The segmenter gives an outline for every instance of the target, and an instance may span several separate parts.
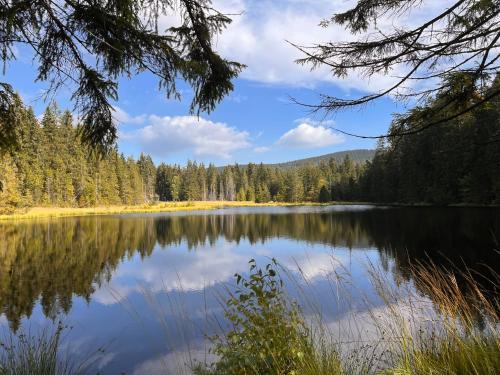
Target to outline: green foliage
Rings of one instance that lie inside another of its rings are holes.
[[[55,104],[50,105],[46,110],[40,123],[36,118],[31,108],[25,108],[20,101],[13,116],[17,119],[16,134],[18,145],[17,150],[0,155],[0,211],[9,212],[31,206],[84,206],[122,204],[136,204],[156,200],[155,188],[156,169],[150,158],[143,155],[138,162],[131,158],[127,159],[119,155],[116,149],[109,153],[106,158],[98,158],[82,143],[78,127],[74,127],[71,112],[61,112]]]
[[[323,94],[317,105],[307,104],[308,108],[328,114],[337,110],[362,106],[388,95],[404,101],[414,100],[418,103],[425,103],[430,97],[445,94],[446,100],[440,105],[399,116],[399,122],[409,126],[404,132],[392,129],[385,136],[359,136],[363,138],[376,138],[415,134],[430,128],[439,128],[446,121],[455,119],[474,110],[478,104],[488,104],[500,97],[500,87],[489,88],[486,83],[495,78],[499,71],[497,45],[499,38],[500,0],[456,0],[449,2],[435,1],[437,7],[410,27],[404,27],[406,19],[424,2],[415,0],[356,0],[352,7],[323,20],[320,25],[326,27],[332,24],[342,25],[353,34],[362,34],[347,41],[337,40],[305,46],[295,45],[305,56],[297,61],[301,65],[307,64],[313,69],[326,66],[335,77],[345,78],[352,74],[368,77],[400,71],[405,71],[395,81],[379,91],[353,98],[344,98]],[[415,81],[427,83],[423,85],[408,84]],[[372,32],[373,27],[381,32]]]
[[[256,195],[255,202],[260,203],[265,203],[270,201],[271,200],[271,196],[269,190],[269,189],[266,184],[260,184],[258,185]]]
[[[200,366],[195,372],[199,374],[259,374],[302,374],[301,370],[308,359],[315,355],[309,332],[296,303],[289,303],[282,290],[283,284],[278,274],[278,265],[274,259],[263,270],[257,267],[255,260],[250,261],[250,274],[248,279],[239,274],[235,275],[237,287],[235,291],[230,293],[230,297],[227,301],[225,315],[229,321],[232,328],[225,336],[215,336],[211,338],[213,345],[212,352],[220,358],[208,370]]]
[[[142,183],[142,189],[144,196],[144,201],[149,202],[156,201],[157,197],[155,189],[156,189],[156,175],[157,173],[156,168],[150,156],[145,154],[141,153],[140,157],[137,163],[140,172]]]
[[[18,120],[16,116],[16,111],[21,101],[19,95],[15,94],[12,86],[6,83],[0,82],[0,154],[9,148],[15,148],[17,145],[16,128],[18,124]]]
[[[156,191],[161,201],[182,200],[205,200],[254,201],[260,203],[265,203],[270,201],[287,202],[299,202],[303,201],[322,202],[331,201],[333,192],[333,199],[354,200],[361,198],[361,190],[357,188],[357,184],[365,170],[364,166],[349,159],[348,154],[341,163],[337,163],[334,158],[321,162],[317,165],[308,164],[301,166],[283,168],[283,167],[261,164],[257,165],[250,163],[246,166],[232,165],[217,169],[211,164],[207,169],[201,164],[189,161],[186,167],[182,168],[176,165],[170,166],[162,163],[157,170]]]
[[[374,270],[371,281],[388,309],[382,314],[374,314],[369,318],[382,336],[373,338],[370,345],[355,332],[353,344],[358,340],[357,346],[353,346],[340,358],[336,345],[325,345],[325,336],[334,334],[325,328],[319,337],[306,327],[298,306],[289,302],[282,291],[283,285],[277,271],[277,264],[275,260],[263,270],[256,267],[255,261],[251,259],[249,279],[236,274],[237,288],[226,302],[226,316],[230,324],[230,331],[223,336],[216,336],[211,339],[214,346],[211,351],[218,356],[216,362],[207,367],[199,364],[194,368],[197,375],[222,374],[303,374],[307,375],[364,374],[419,374],[466,375],[497,374],[500,369],[500,341],[498,337],[498,297],[488,298],[482,292],[478,283],[466,273],[462,274],[468,287],[465,292],[452,282],[454,275],[431,264],[412,266],[411,271],[416,285],[431,298],[438,313],[437,319],[426,314],[422,316],[418,301],[419,291],[405,297],[384,284],[383,276]],[[410,306],[411,316],[405,316],[404,309],[394,308],[394,297],[399,307]],[[425,328],[419,328],[419,334],[411,325],[417,321],[417,327],[424,326],[422,319],[426,321]],[[381,354],[365,348],[381,346]],[[477,326],[477,319],[483,322]]]
[[[229,17],[213,9],[209,0],[190,0],[153,2],[144,0],[96,1],[67,0],[55,3],[47,0],[3,2],[0,14],[0,42],[1,58],[4,63],[17,59],[14,51],[18,42],[34,49],[35,62],[38,66],[37,80],[50,82],[50,90],[55,91],[65,82],[73,83],[72,98],[82,118],[79,136],[91,146],[98,146],[103,151],[109,151],[116,141],[117,131],[113,118],[112,100],[118,100],[118,78],[122,75],[130,76],[146,70],[159,78],[159,86],[170,97],[180,98],[176,83],[179,78],[184,79],[194,89],[194,97],[191,103],[191,112],[212,111],[215,106],[233,87],[231,80],[237,76],[244,66],[238,63],[224,59],[213,49],[212,40],[232,21]],[[0,151],[15,144],[14,131],[16,127],[11,115],[15,102],[12,86],[0,82]],[[174,11],[180,16],[181,25],[163,30],[158,29],[159,18]]]
[[[393,137],[388,143],[380,143],[375,157],[366,170],[356,187],[368,201],[389,202],[445,204],[455,203],[494,204],[500,203],[500,146],[500,100],[498,97],[485,104],[481,105],[472,111],[457,118],[441,123],[439,127],[435,127],[410,135]],[[397,116],[392,125],[392,133],[397,134],[411,132],[421,126],[420,118],[426,114],[433,116],[433,109],[447,105],[449,92],[442,92],[434,100],[430,101],[424,106],[415,108],[405,115],[403,122]],[[500,86],[500,75],[491,84],[489,89],[494,90]],[[479,103],[480,97],[472,102]]]
[[[347,155],[352,160],[357,163],[363,164],[368,161],[372,160],[375,154],[375,150],[369,149],[354,149],[352,150],[335,152],[319,156],[296,160],[291,161],[282,163],[273,164],[269,164],[269,166],[283,168],[303,167],[305,166],[312,165],[316,166],[322,163],[329,163],[332,159],[337,163],[341,163]]]
[[[18,97],[15,110],[17,149],[0,155],[0,211],[11,212],[17,209],[35,206],[72,206],[85,207],[99,205],[133,205],[158,201],[245,200],[260,202],[279,201],[298,202],[306,200],[318,202],[321,188],[325,185],[329,191],[340,192],[335,196],[353,200],[357,197],[350,189],[351,182],[359,180],[363,170],[359,165],[346,158],[342,164],[331,159],[318,165],[309,165],[286,168],[261,164],[257,165],[251,163],[246,166],[232,165],[217,169],[212,163],[208,167],[189,160],[186,166],[160,164],[157,168],[149,155],[141,154],[138,160],[119,154],[116,147],[102,158],[90,152],[80,136],[81,125],[74,126],[72,114],[68,111],[61,111],[56,104],[51,104],[46,110],[41,121],[37,120],[31,108],[25,108]]]
[[[331,199],[330,193],[326,187],[324,186],[322,186],[320,190],[319,197],[319,202],[325,203],[330,201]]]
[[[354,161],[347,152],[341,161],[334,157],[314,164],[299,164],[287,167],[250,163],[244,167],[237,164],[219,168],[188,161],[186,166],[160,164],[157,168],[149,155],[141,154],[138,161],[119,154],[115,147],[105,158],[97,158],[81,143],[80,126],[74,127],[71,113],[60,111],[56,105],[48,106],[40,123],[34,115],[32,109],[24,107],[19,99],[15,110],[17,147],[15,151],[0,155],[0,209],[4,212],[31,206],[84,206],[123,204],[131,205],[158,201],[230,200],[264,202],[301,202],[358,201],[445,204],[455,203],[496,204],[500,203],[500,152],[498,135],[500,131],[500,99],[495,99],[460,117],[420,133],[393,138],[388,142],[380,142],[373,160],[362,163]],[[425,112],[446,102],[447,94],[443,93],[423,107],[415,108],[410,112]],[[420,123],[400,122],[397,116],[391,126],[396,133],[409,131]],[[500,84],[498,79],[491,84],[492,88]]]
[[[497,374],[500,370],[500,342],[499,338],[477,336],[464,339],[451,338],[450,340],[441,340],[433,344],[434,348],[426,350],[419,350],[412,353],[410,360],[404,361],[393,368],[383,372],[383,374],[390,375],[422,374],[451,375],[470,375]]]
[[[0,213],[11,213],[18,206],[20,199],[20,194],[19,194],[16,176],[17,169],[12,160],[9,156],[5,156],[2,161],[0,158]]]

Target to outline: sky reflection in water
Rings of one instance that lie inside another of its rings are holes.
[[[305,314],[313,314],[309,304],[320,305],[327,324],[337,327],[353,308],[360,314],[364,313],[363,297],[369,298],[373,307],[382,309],[382,302],[374,292],[367,274],[367,265],[379,268],[392,285],[412,285],[407,271],[408,259],[420,260],[429,256],[439,263],[442,254],[451,259],[460,257],[470,264],[488,261],[494,242],[491,235],[500,233],[498,209],[394,209],[357,206],[314,207],[235,209],[172,215],[140,215],[74,218],[0,224],[0,324],[4,330],[28,328],[33,332],[62,316],[65,323],[73,327],[65,336],[65,349],[80,358],[91,357],[99,347],[105,347],[105,354],[99,355],[94,367],[104,374],[164,373],[166,368],[176,368],[188,360],[188,353],[203,360],[207,354],[207,344],[203,336],[215,332],[217,320],[223,321],[220,297],[224,286],[232,285],[234,272],[246,273],[251,257],[264,266],[273,256],[296,277],[300,268],[303,277],[300,289],[292,282],[287,283],[291,296],[302,301],[306,293],[308,301],[303,301]],[[333,277],[335,273],[350,274],[355,285],[346,287],[342,292],[350,297],[351,304],[338,303]]]

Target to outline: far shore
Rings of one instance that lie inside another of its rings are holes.
[[[162,202],[139,205],[128,205],[85,207],[80,208],[76,207],[34,207],[23,210],[19,210],[11,214],[6,214],[0,215],[0,220],[17,220],[54,217],[88,216],[136,213],[154,213],[220,209],[232,207],[264,207],[287,206],[320,206],[340,204],[359,204],[357,203],[331,202],[327,203],[305,202],[297,202],[293,203],[287,202],[278,202],[258,203],[247,201],[185,201],[181,202]]]
[[[211,210],[235,207],[280,207],[303,206],[355,205],[363,205],[387,207],[499,207],[488,205],[452,204],[445,206],[438,206],[430,204],[375,203],[369,202],[350,202],[334,201],[325,203],[311,202],[277,202],[257,203],[249,201],[180,201],[176,202],[158,202],[149,204],[133,205],[120,205],[85,207],[34,207],[23,209],[19,209],[10,214],[0,214],[0,221],[33,219],[40,218],[48,218],[86,216],[110,215],[117,214],[178,212],[187,211]]]

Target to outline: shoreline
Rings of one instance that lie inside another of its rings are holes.
[[[377,207],[406,208],[428,208],[432,207],[447,208],[496,208],[500,207],[499,205],[452,204],[446,205],[436,205],[420,203],[416,204],[390,203],[356,202],[341,202],[343,201],[322,203],[316,202],[279,202],[257,203],[249,201],[183,201],[179,202],[160,202],[152,204],[132,205],[122,205],[87,207],[34,207],[23,210],[22,209],[10,214],[0,214],[0,222],[44,218],[54,218],[88,216],[98,216],[124,214],[145,213],[159,213],[182,212],[205,210],[212,210],[236,207],[282,207],[305,206],[324,206],[347,205],[364,205]]]
[[[236,207],[269,207],[314,206],[323,206],[344,204],[348,205],[365,204],[363,203],[341,202],[318,203],[316,202],[280,202],[258,203],[247,201],[183,201],[181,202],[162,202],[153,204],[133,205],[106,206],[86,207],[36,207],[30,208],[23,212],[20,210],[11,214],[0,214],[0,222],[5,221],[45,218],[55,218],[85,216],[97,216],[121,214],[146,213],[162,213],[205,210],[212,210]]]

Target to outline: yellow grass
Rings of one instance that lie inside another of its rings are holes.
[[[23,211],[20,210],[12,214],[8,214],[0,215],[0,220],[18,220],[35,218],[80,216],[99,215],[134,213],[147,213],[170,212],[218,209],[232,207],[254,207],[277,206],[316,205],[325,205],[317,203],[288,203],[280,202],[258,203],[247,201],[190,201],[188,202],[165,202],[141,205],[117,206],[101,206],[81,208],[67,207],[36,207],[27,209]]]

